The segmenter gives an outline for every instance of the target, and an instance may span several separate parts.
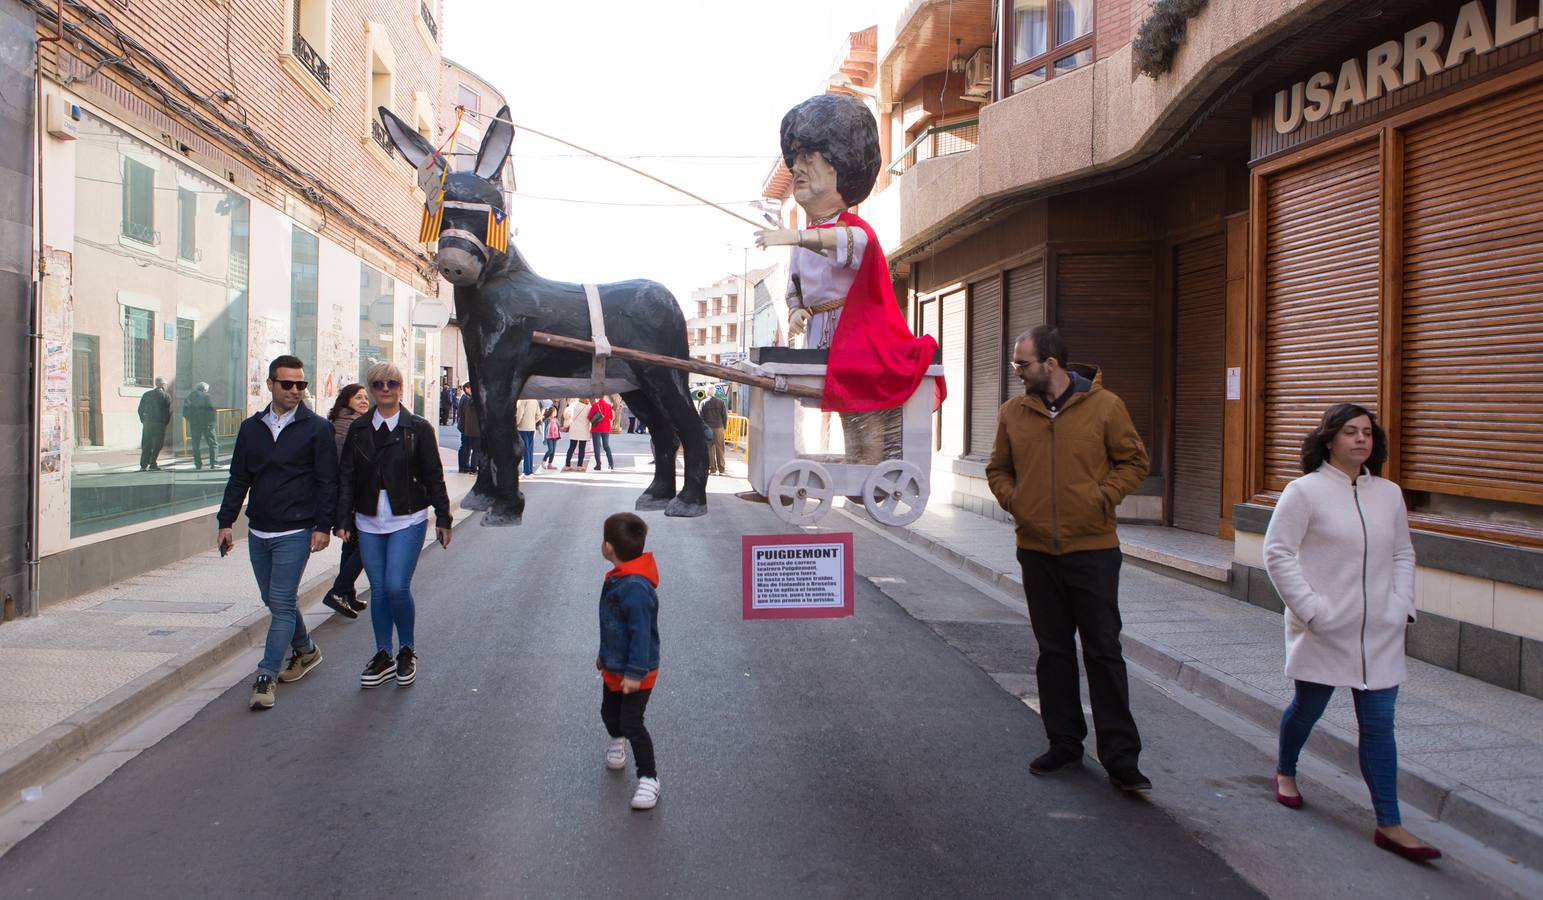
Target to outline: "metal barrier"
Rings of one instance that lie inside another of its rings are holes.
[[[217,439],[234,438],[239,430],[239,426],[245,417],[245,410],[241,408],[216,408],[215,434]],[[181,423],[182,446],[186,446],[190,441],[190,436],[187,425],[187,419],[180,419]]]
[[[748,435],[748,418],[743,416],[730,414],[725,432],[726,445],[740,452],[745,452],[745,445]]]

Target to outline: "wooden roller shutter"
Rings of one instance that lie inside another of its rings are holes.
[[[1006,349],[1010,353],[1017,338],[1029,329],[1046,322],[1044,266],[1043,260],[1037,260],[1031,263],[1009,270],[1007,274],[1007,294],[1006,303],[1007,327]]]
[[[1400,442],[1400,478],[1406,488],[1496,500],[1543,503],[1543,340],[1543,154],[1543,85],[1536,84],[1411,128],[1406,132],[1403,219],[1404,240]]]
[[[941,297],[941,346],[945,381],[957,392],[943,404],[940,413],[940,451],[945,455],[956,456],[963,454],[967,418],[962,387],[965,381],[967,372],[965,356],[968,338],[966,291],[960,290]]]
[[[1354,148],[1270,177],[1266,189],[1265,301],[1262,445],[1264,488],[1278,491],[1299,474],[1301,443],[1333,402],[1353,402],[1374,409],[1378,385],[1378,331],[1380,223],[1378,147],[1373,145]]]
[[[1004,348],[1004,331],[1001,280],[995,276],[970,285],[969,403],[970,407],[967,453],[972,456],[983,458],[989,456],[995,437],[998,411],[1003,401],[1002,386],[1005,373]],[[950,391],[958,391],[957,386],[949,385]]]
[[[1172,524],[1179,528],[1216,535],[1222,515],[1221,496],[1225,370],[1225,236],[1220,233],[1175,247],[1176,363],[1174,409],[1174,435]]]
[[[1154,318],[1155,270],[1153,253],[1145,251],[1063,254],[1057,256],[1056,285],[1056,324],[1069,348],[1070,362],[1099,366],[1102,385],[1123,399],[1136,429],[1151,455],[1153,446]]]

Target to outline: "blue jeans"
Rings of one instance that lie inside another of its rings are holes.
[[[607,467],[614,470],[614,461],[609,440],[610,432],[596,431],[591,434],[594,442],[594,456],[596,464],[596,471],[600,470],[601,456],[603,450]]]
[[[1369,789],[1379,828],[1401,825],[1397,794],[1397,754],[1394,730],[1395,706],[1398,691],[1396,687],[1378,690],[1351,690],[1359,727],[1358,751],[1361,771]],[[1332,686],[1297,680],[1294,698],[1281,717],[1277,773],[1295,778],[1299,754],[1317,720],[1322,715],[1334,691]]]
[[[558,439],[548,438],[545,441],[546,450],[543,460],[544,465],[553,464],[558,443]]]
[[[428,527],[428,522],[421,522],[388,534],[380,535],[360,531],[358,535],[360,553],[371,588],[372,600],[370,607],[372,625],[378,649],[389,653],[393,651],[392,639],[393,625],[400,646],[413,648],[415,611],[410,585]]]
[[[282,664],[286,647],[302,652],[309,652],[314,646],[298,608],[298,587],[310,554],[311,531],[307,529],[295,534],[271,539],[249,536],[248,541],[250,559],[263,603],[268,607],[271,617],[264,653],[258,668],[258,673],[276,677]]]
[[[534,430],[520,430],[518,432],[523,446],[522,473],[528,476],[533,474]]]

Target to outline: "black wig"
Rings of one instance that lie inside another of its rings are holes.
[[[847,95],[825,94],[811,97],[786,113],[780,126],[781,148],[784,161],[790,169],[798,154],[804,152],[819,152],[836,170],[838,189],[845,203],[853,207],[869,196],[877,179],[881,165],[877,124],[872,114],[862,101]]]

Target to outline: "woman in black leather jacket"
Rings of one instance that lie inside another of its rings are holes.
[[[369,607],[378,650],[360,677],[363,688],[377,687],[393,677],[402,688],[413,683],[417,672],[413,630],[415,611],[410,585],[427,529],[429,508],[434,508],[436,537],[443,548],[450,545],[452,520],[435,430],[429,422],[401,406],[404,376],[395,365],[382,362],[370,367],[366,380],[376,406],[371,412],[356,419],[348,431],[340,461],[340,491],[336,520],[338,536],[346,539],[355,532],[374,601]],[[393,628],[399,649],[393,657]]]

